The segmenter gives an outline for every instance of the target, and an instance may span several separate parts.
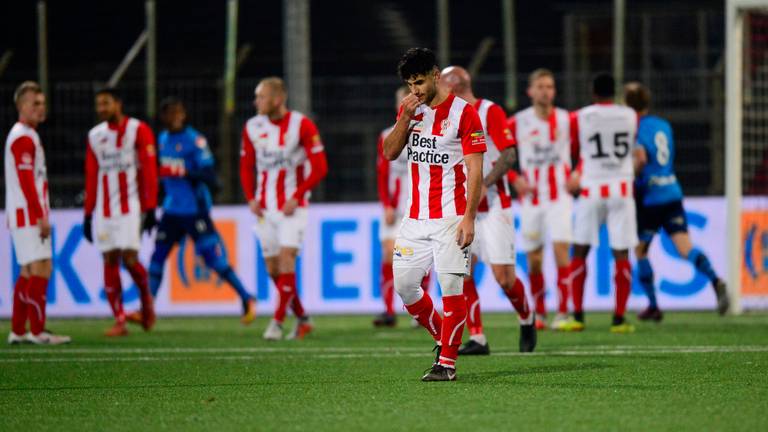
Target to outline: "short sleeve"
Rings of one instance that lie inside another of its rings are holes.
[[[472,105],[468,104],[465,106],[460,119],[458,131],[458,137],[461,141],[463,153],[465,155],[476,153],[482,153],[486,151],[486,145],[485,136],[479,116]]]

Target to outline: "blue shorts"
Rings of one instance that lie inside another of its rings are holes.
[[[658,205],[644,205],[638,204],[637,208],[638,232],[638,236],[641,242],[650,243],[656,233],[663,228],[666,233],[671,236],[675,233],[688,231],[687,221],[684,208],[681,201],[674,201],[674,202]]]
[[[161,243],[168,243],[172,244],[177,243],[187,234],[197,243],[202,240],[213,237],[219,238],[209,214],[184,216],[167,214],[164,214],[159,223],[156,238],[156,242]]]

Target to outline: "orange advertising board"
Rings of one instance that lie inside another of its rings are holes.
[[[746,211],[742,215],[743,256],[741,278],[741,295],[746,296],[768,296],[768,211]]]
[[[170,303],[234,302],[237,298],[237,293],[211,269],[206,266],[202,258],[195,253],[194,243],[190,237],[186,237],[182,244],[174,248],[167,262],[170,279]],[[226,253],[230,265],[235,270],[237,265],[237,253],[236,222],[232,220],[216,220],[214,224],[224,243],[226,250],[218,253]]]

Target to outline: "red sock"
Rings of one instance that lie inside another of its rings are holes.
[[[544,277],[542,273],[538,272],[539,273],[531,273],[530,275],[531,293],[535,302],[536,314],[542,317],[546,316],[545,296],[544,281]]]
[[[295,273],[287,274],[288,275],[292,275],[293,277],[292,283],[289,284],[292,288],[292,295],[290,299],[290,305],[296,317],[301,318],[305,316],[305,311],[302,304],[297,292],[295,278]],[[276,287],[278,287],[278,294],[281,295],[280,284],[280,274],[272,279]],[[285,310],[282,314],[282,320],[278,322],[282,323],[286,314]],[[275,313],[277,316],[277,308]],[[278,304],[278,308],[280,307]]]
[[[286,315],[288,305],[292,303],[295,291],[295,273],[285,273],[279,275],[277,279],[278,304],[273,316],[274,320],[281,324],[284,320]]]
[[[31,276],[27,284],[27,314],[30,320],[30,330],[33,335],[38,335],[45,329],[46,315],[46,300],[48,279],[37,276]]]
[[[143,265],[138,261],[132,266],[127,268],[134,282],[139,289],[141,298],[142,307],[148,307],[152,305],[152,297],[148,285],[147,273]]]
[[[587,274],[587,270],[586,263],[584,258],[573,258],[571,264],[569,273],[570,283],[571,283],[570,287],[573,298],[574,312],[579,313],[583,312],[583,302],[584,286]]]
[[[483,330],[480,306],[479,296],[476,289],[476,285],[474,279],[470,277],[464,279],[463,287],[463,291],[467,309],[468,309],[467,322],[467,326],[471,335],[478,335],[483,334]]]
[[[558,308],[558,312],[562,314],[567,314],[568,310],[568,304],[569,292],[568,285],[569,267],[559,267],[558,269],[557,284],[559,296]]]
[[[394,296],[393,273],[392,262],[388,263],[382,263],[381,274],[381,286],[380,286],[382,298],[385,306],[386,315],[395,315],[394,306]]]
[[[407,311],[427,330],[436,342],[439,342],[441,338],[441,331],[443,323],[442,319],[435,309],[432,300],[426,291],[424,292],[422,298],[413,304],[405,306]]]
[[[515,282],[510,291],[505,291],[505,293],[518,314],[521,320],[525,320],[529,318],[530,314],[530,310],[525,293],[524,287],[519,278],[516,278]]]
[[[28,285],[29,279],[19,275],[14,288],[13,302],[12,317],[12,332],[17,335],[22,336],[26,331],[27,309],[26,299],[28,298]]]
[[[628,259],[620,259],[615,261],[615,273],[616,295],[615,315],[622,318],[625,314],[627,302],[630,294],[632,276],[631,275],[631,266]]]
[[[421,285],[422,289],[426,292],[430,291],[429,290],[430,281],[431,273],[427,272],[422,280]]]
[[[455,368],[455,363],[458,356],[458,351],[461,344],[463,331],[467,316],[467,310],[466,301],[462,295],[443,296],[444,317],[442,325],[441,340],[442,347],[440,353],[439,364],[446,367]]]
[[[291,305],[294,315],[298,318],[305,318],[305,311],[302,304],[296,287],[295,280],[295,274],[294,274],[293,295]]]
[[[110,264],[104,263],[104,275],[105,291],[114,316],[118,323],[125,323],[125,314],[123,308],[122,289],[119,266],[118,264]]]

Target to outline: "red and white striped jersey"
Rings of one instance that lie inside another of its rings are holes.
[[[261,208],[269,210],[282,210],[286,201],[294,197],[302,208],[307,205],[310,191],[325,175],[327,171],[324,148],[316,126],[309,118],[296,111],[289,111],[280,121],[273,121],[266,115],[257,115],[247,121],[242,132],[241,163],[241,181],[247,200],[257,199]],[[254,178],[254,165],[256,172]]]
[[[514,145],[514,141],[511,132],[506,123],[506,115],[502,107],[486,99],[478,99],[474,105],[480,119],[485,135],[487,151],[483,158],[483,178],[489,174],[502,151]],[[508,184],[502,176],[495,185],[487,188],[487,193],[480,202],[478,208],[478,212],[486,212],[490,209],[500,208],[505,209],[510,207],[512,200]]]
[[[144,211],[154,209],[157,204],[158,181],[157,176],[157,161],[154,134],[147,124],[137,119],[126,117],[118,124],[113,124],[105,121],[97,125],[89,131],[86,152],[86,179],[85,212],[88,216],[95,211],[97,217],[107,219],[127,214],[138,215]]]
[[[579,150],[582,196],[607,197],[623,197],[632,196],[632,185],[634,176],[632,150],[636,139],[638,120],[636,112],[631,108],[611,103],[600,103],[587,106],[571,114],[571,131],[575,147]]]
[[[50,208],[49,203],[47,174],[44,151],[39,136],[34,128],[17,121],[10,131],[6,141],[4,154],[5,162],[6,211],[8,226],[12,229],[38,225],[39,219],[48,214]]]
[[[569,113],[565,110],[558,108],[554,108],[546,120],[539,117],[532,106],[515,114],[508,119],[508,125],[516,142],[521,173],[534,189],[532,193],[520,198],[524,204],[537,205],[555,201],[568,196],[566,185],[571,169],[571,139]]]
[[[467,175],[464,155],[486,152],[485,136],[479,116],[473,106],[462,99],[451,94],[441,103],[433,108],[423,104],[418,107],[410,124],[405,150],[409,164],[409,180],[411,185],[407,207],[407,217],[414,219],[438,219],[450,216],[461,216],[465,214],[467,203]]]
[[[383,142],[395,126],[391,126],[380,133],[377,145],[378,150],[377,167],[378,174],[377,178],[378,182],[379,199],[383,206],[390,207],[401,213],[407,202],[409,190],[408,177],[408,165],[407,152],[403,151],[396,160],[390,161],[385,158],[383,152]]]

